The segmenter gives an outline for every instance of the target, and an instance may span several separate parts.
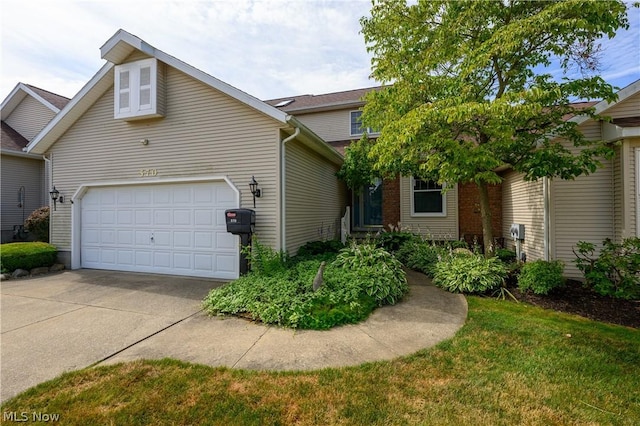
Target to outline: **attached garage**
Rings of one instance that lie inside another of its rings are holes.
[[[164,181],[140,184],[99,185],[83,186],[74,197],[74,228],[80,232],[75,239],[79,247],[72,255],[80,267],[135,272],[145,272],[224,279],[232,279],[238,276],[239,238],[226,232],[224,210],[239,206],[238,192],[225,178],[204,181],[170,182]]]

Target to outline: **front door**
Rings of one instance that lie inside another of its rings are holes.
[[[382,193],[383,189],[382,180],[378,179],[373,183],[362,187],[359,192],[354,192],[353,207],[354,205],[353,225],[354,229],[367,230],[382,226]]]

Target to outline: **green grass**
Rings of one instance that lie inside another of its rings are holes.
[[[600,323],[526,305],[469,296],[469,315],[467,323],[452,339],[408,357],[347,368],[291,373],[251,372],[183,363],[174,360],[144,361],[87,369],[67,374],[29,390],[4,404],[1,411],[61,413],[63,424],[243,424],[354,424],[358,425],[421,424],[544,425],[587,424],[640,425],[640,330]]]

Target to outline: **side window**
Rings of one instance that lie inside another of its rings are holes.
[[[367,134],[379,133],[380,132],[369,127],[365,128],[362,127],[361,116],[362,118],[362,111],[358,110],[359,111],[350,111],[350,135],[355,136],[362,135],[366,129]]]
[[[443,186],[434,181],[421,179],[414,176],[411,180],[412,186],[412,215],[419,216],[446,216],[446,197],[443,193]]]

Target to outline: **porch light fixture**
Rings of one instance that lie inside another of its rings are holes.
[[[251,193],[253,194],[253,199],[254,209],[255,207],[255,201],[256,197],[261,197],[261,189],[258,188],[258,182],[256,181],[254,176],[252,176],[252,180],[249,184]]]
[[[49,193],[54,205],[54,211],[56,211],[56,202],[59,201],[60,203],[64,203],[64,196],[60,195],[60,193],[54,186],[52,190]]]

